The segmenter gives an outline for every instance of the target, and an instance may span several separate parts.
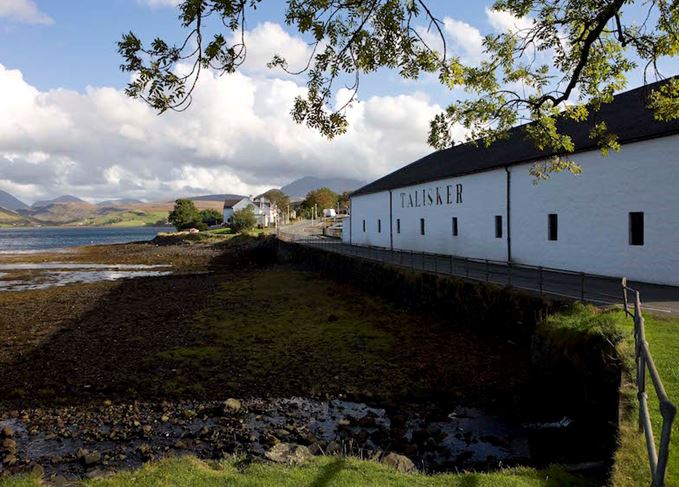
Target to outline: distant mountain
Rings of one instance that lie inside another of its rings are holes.
[[[304,198],[311,191],[323,187],[327,187],[339,194],[346,191],[353,191],[365,185],[365,182],[358,180],[343,178],[321,178],[305,176],[282,187],[281,190],[292,199],[299,198]]]
[[[230,194],[215,194],[211,195],[207,195],[192,197],[188,198],[194,201],[219,201],[223,202],[226,199],[231,199],[242,198],[242,195]]]
[[[43,200],[35,202],[31,207],[36,208],[47,207],[54,204],[79,203],[83,203],[88,204],[81,199],[71,195],[64,195],[58,197],[51,200]]]
[[[14,211],[15,210],[28,208],[28,205],[27,205],[9,193],[0,190],[0,207],[10,210]]]
[[[18,214],[15,212],[4,208],[0,208],[0,226],[28,226],[34,223],[28,218]]]
[[[140,200],[132,198],[119,198],[121,199],[108,200],[97,203],[97,206],[111,206],[130,205],[143,204],[144,202]]]

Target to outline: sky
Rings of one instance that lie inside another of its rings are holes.
[[[247,20],[248,61],[238,73],[232,75],[204,74],[188,112],[158,115],[142,103],[122,93],[130,74],[121,72],[116,43],[125,32],[133,31],[146,42],[156,36],[176,40],[183,38],[177,19],[176,0],[0,0],[0,188],[28,202],[70,193],[91,201],[123,197],[151,200],[201,194],[227,193],[254,194],[283,185],[301,176],[342,177],[371,181],[433,151],[426,143],[429,121],[451,101],[464,96],[460,90],[450,92],[429,77],[409,82],[385,69],[362,80],[359,98],[347,112],[350,128],[346,134],[330,141],[291,120],[290,112],[295,95],[304,94],[305,79],[265,67],[274,54],[284,55],[292,67],[304,65],[310,51],[303,39],[283,23],[284,0],[266,0]],[[452,51],[470,63],[482,59],[481,36],[509,28],[518,20],[490,9],[491,2],[452,2],[448,0],[431,0],[427,3],[445,23],[447,40]],[[675,60],[666,67],[664,75],[679,74]],[[630,79],[630,88],[640,84],[638,74]]]

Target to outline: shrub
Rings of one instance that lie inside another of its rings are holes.
[[[249,206],[240,210],[235,211],[233,216],[233,220],[232,227],[235,232],[242,232],[251,229],[255,227],[257,222],[253,206],[249,204]]]

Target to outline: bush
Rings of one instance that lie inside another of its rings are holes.
[[[208,226],[212,226],[217,225],[223,223],[223,214],[217,210],[213,209],[207,209],[200,212],[201,221]]]
[[[253,206],[249,204],[249,206],[240,210],[235,211],[233,217],[233,221],[232,225],[234,232],[240,233],[244,231],[249,230],[255,227],[257,222]]]
[[[174,209],[169,213],[168,220],[171,224],[175,226],[177,230],[184,230],[190,228],[198,228],[198,224],[202,224],[201,216],[193,202],[188,199],[177,199],[175,203]]]

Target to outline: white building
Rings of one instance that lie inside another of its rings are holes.
[[[252,206],[257,221],[257,225],[261,227],[266,227],[277,224],[278,216],[278,210],[275,204],[262,197],[253,199],[249,197],[240,197],[240,198],[225,199],[223,210],[224,223],[228,225],[233,223],[233,216],[236,211]]]
[[[555,268],[655,283],[679,285],[679,121],[661,122],[655,121],[645,99],[652,85],[618,95],[612,103],[604,106],[597,116],[598,121],[604,120],[610,131],[618,135],[623,149],[603,157],[589,137],[589,124],[562,120],[560,129],[572,136],[577,152],[571,158],[583,167],[579,177],[569,173],[553,174],[550,180],[536,183],[528,171],[532,164],[551,155],[538,152],[517,127],[508,140],[496,142],[488,148],[461,145],[429,155],[357,190],[351,197],[351,218],[342,235],[346,243],[429,252]]]

